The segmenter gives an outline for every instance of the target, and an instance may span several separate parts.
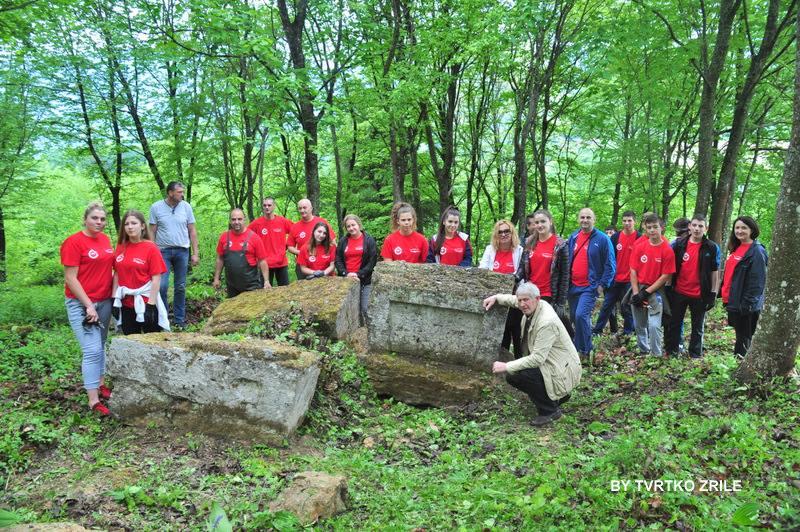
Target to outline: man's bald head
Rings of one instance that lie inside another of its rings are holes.
[[[579,215],[578,219],[581,230],[587,233],[592,231],[594,229],[595,221],[595,214],[591,208],[584,208],[579,211]]]
[[[298,201],[297,205],[300,216],[304,221],[310,221],[313,217],[313,207],[311,201],[306,198],[304,198]]]

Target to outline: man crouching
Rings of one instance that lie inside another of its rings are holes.
[[[498,361],[494,362],[492,370],[497,374],[507,373],[506,380],[511,385],[527,394],[536,407],[539,415],[531,421],[533,426],[541,426],[549,424],[562,416],[560,405],[569,399],[569,393],[579,383],[582,369],[576,349],[561,320],[549,303],[540,300],[540,292],[537,286],[529,282],[520,284],[515,295],[499,294],[486,298],[483,302],[484,310],[489,310],[495,303],[519,309],[523,314],[522,326],[521,357],[507,363]]]

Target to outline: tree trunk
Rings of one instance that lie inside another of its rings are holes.
[[[781,0],[770,0],[763,38],[758,53],[753,56],[741,90],[737,93],[731,130],[714,196],[712,214],[709,223],[709,238],[717,242],[721,242],[728,224],[733,202],[733,192],[736,182],[736,167],[738,163],[740,150],[744,140],[749,113],[750,102],[778,39],[784,28],[788,27],[787,21],[796,1],[794,0],[789,4],[786,19],[780,24],[778,18]]]
[[[4,212],[0,204],[0,283],[6,282],[7,280],[6,246],[6,238],[4,220]]]
[[[703,67],[701,71],[701,76],[703,84],[699,114],[699,134],[697,167],[698,173],[698,189],[695,209],[696,213],[707,214],[714,180],[714,147],[717,86],[725,63],[735,16],[742,0],[720,0],[720,17],[715,45],[711,60],[707,62],[707,45],[703,36],[704,46],[701,51],[703,55]]]
[[[733,374],[739,382],[767,386],[773,377],[787,375],[793,371],[800,342],[800,278],[797,274],[797,265],[800,261],[800,226],[797,214],[800,210],[800,16],[796,23],[795,81],[794,106],[791,140],[786,154],[784,170],[776,211],[770,254],[771,260],[767,276],[765,297],[766,303],[751,348],[742,363]]]

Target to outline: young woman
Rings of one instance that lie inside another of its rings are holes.
[[[396,203],[392,210],[392,233],[385,238],[382,248],[381,256],[385,262],[402,261],[410,263],[424,263],[428,253],[428,243],[424,236],[416,231],[417,223],[417,216],[413,207],[406,203]]]
[[[312,237],[306,245],[300,251],[297,261],[302,273],[305,274],[307,279],[311,279],[319,277],[333,275],[335,266],[334,262],[335,258],[335,249],[331,242],[331,238],[327,223],[323,222],[319,222],[315,224],[312,233]]]
[[[472,267],[472,249],[468,234],[458,231],[460,223],[460,213],[457,208],[450,206],[442,215],[437,234],[431,237],[426,262],[465,267]]]
[[[168,271],[159,249],[151,240],[143,214],[135,210],[129,210],[123,215],[115,255],[113,286],[112,292],[114,296],[113,308],[117,324],[121,326],[123,334],[137,334],[169,330],[168,314],[159,292],[161,275]]]
[[[366,322],[368,301],[371,290],[371,278],[377,259],[377,252],[376,243],[373,237],[364,231],[360,218],[353,214],[348,214],[343,220],[346,231],[346,236],[340,239],[337,247],[335,265],[339,276],[345,276],[359,279],[361,285],[360,294],[360,320],[363,326]]]
[[[730,254],[725,263],[721,295],[728,314],[728,324],[734,328],[736,336],[734,354],[743,358],[748,351],[763,306],[768,260],[767,252],[762,244],[757,241],[760,231],[757,222],[749,216],[739,216],[734,222],[727,246]]]
[[[84,228],[66,239],[60,249],[61,262],[64,267],[66,306],[68,319],[82,351],[82,371],[84,387],[87,391],[90,410],[102,416],[109,416],[111,411],[100,401],[111,398],[111,391],[104,384],[105,354],[104,349],[111,312],[112,268],[114,253],[110,240],[104,233],[107,224],[106,211],[100,203],[91,203],[84,212],[83,221]]]
[[[490,244],[486,247],[479,265],[480,268],[504,274],[515,275],[518,270],[523,251],[522,247],[519,242],[519,238],[510,221],[500,219],[494,226]],[[506,350],[513,344],[515,356],[519,356],[521,352],[520,326],[523,312],[515,308],[511,307],[508,312],[504,333],[501,345]]]
[[[569,271],[567,241],[556,235],[552,215],[549,211],[543,209],[535,212],[529,217],[532,222],[534,238],[530,240],[521,258],[517,276],[517,283],[529,281],[539,287],[541,298],[551,304],[565,326],[570,336],[574,335],[567,308],[567,297],[569,289]]]

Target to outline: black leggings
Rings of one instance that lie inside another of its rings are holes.
[[[752,337],[755,331],[760,314],[760,312],[744,313],[728,310],[728,324],[734,328],[736,337],[734,349],[734,354],[743,357],[745,356],[750,347]]]
[[[135,312],[133,308],[126,307],[122,307],[121,316],[122,317],[121,324],[123,335],[157,332],[162,330],[158,324],[148,324],[144,322],[137,322]]]
[[[510,347],[513,343],[513,351],[515,359],[521,357],[521,322],[523,314],[519,309],[511,307],[508,312],[501,346],[508,351]]]
[[[574,338],[575,334],[573,326],[570,320],[568,315],[558,315],[561,320],[570,337],[570,338]],[[541,299],[547,302],[552,305],[555,299],[551,296],[542,296]],[[615,329],[612,327],[612,331]]]

